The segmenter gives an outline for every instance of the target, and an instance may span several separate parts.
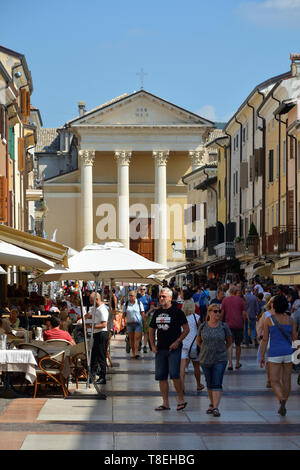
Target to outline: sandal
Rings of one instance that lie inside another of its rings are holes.
[[[179,411],[183,410],[187,406],[187,402],[183,402],[185,403],[178,404],[176,410]]]
[[[206,387],[202,384],[201,383],[199,387],[197,387],[197,392],[203,391],[202,390]]]
[[[213,416],[216,417],[220,417],[220,413],[218,409],[219,408],[214,408],[212,411]]]
[[[170,407],[167,407],[163,405],[158,406],[156,409],[155,407],[155,411],[159,411],[170,410]]]
[[[236,367],[234,368],[239,369],[242,367],[242,364],[238,364],[240,365],[236,365]]]
[[[232,365],[231,367],[230,365],[227,369],[230,371],[234,370],[233,369]]]
[[[280,403],[280,407],[278,411],[278,414],[282,415],[280,416],[285,416],[287,411],[286,410],[285,406],[286,402],[286,400],[281,400]]]
[[[212,404],[210,404],[208,409],[206,411],[207,414],[212,414],[213,413],[214,405]]]

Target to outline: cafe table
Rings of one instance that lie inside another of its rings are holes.
[[[12,373],[20,373],[25,374],[25,378],[32,384],[36,381],[36,371],[37,363],[32,351],[28,350],[16,349],[6,349],[4,350],[0,350],[0,367],[1,375],[3,386],[3,390],[0,391],[0,394],[4,394],[6,392],[11,392],[17,396],[24,396],[16,390],[12,382]]]

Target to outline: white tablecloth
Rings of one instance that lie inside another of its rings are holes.
[[[32,351],[26,350],[0,350],[0,370],[4,372],[24,372],[26,379],[32,383],[34,383],[36,379],[36,368],[37,364],[34,356]]]

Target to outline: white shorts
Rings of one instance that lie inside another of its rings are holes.
[[[199,360],[199,353],[197,356],[197,346],[196,346],[191,349],[190,357],[189,354],[189,347],[187,348],[183,347],[181,353],[181,359],[190,359],[193,361],[198,362]]]
[[[285,356],[268,357],[268,362],[277,363],[288,363],[292,362],[292,355],[283,355]]]

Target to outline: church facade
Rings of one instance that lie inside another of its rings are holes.
[[[88,244],[109,241],[120,241],[127,247],[150,259],[165,265],[172,266],[185,259],[184,252],[189,235],[184,232],[184,213],[187,203],[187,191],[181,177],[201,166],[204,153],[203,145],[208,134],[214,127],[214,123],[143,90],[130,94],[125,94],[87,112],[84,103],[79,103],[79,116],[66,123],[63,129],[75,136],[78,147],[78,169],[46,180],[44,186],[47,215],[45,225],[46,232],[50,235],[57,229],[57,241],[78,250]]]

